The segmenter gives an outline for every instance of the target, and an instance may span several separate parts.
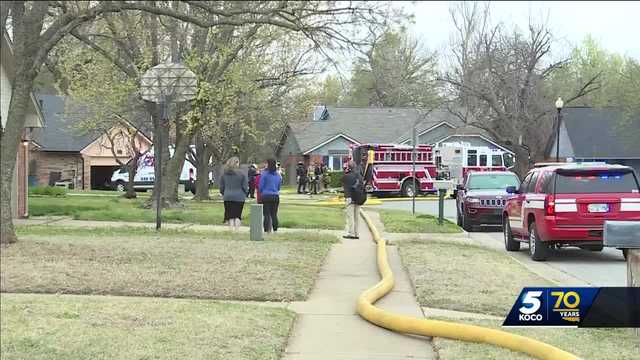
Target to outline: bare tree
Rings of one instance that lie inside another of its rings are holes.
[[[518,158],[516,169],[519,174],[524,174],[528,168],[526,147],[530,150],[532,160],[542,160],[548,152],[552,143],[552,131],[556,125],[553,103],[558,94],[550,94],[546,91],[545,82],[552,73],[566,64],[569,60],[549,61],[553,38],[549,29],[543,25],[530,24],[525,35],[517,31],[508,32],[501,24],[489,26],[489,9],[481,5],[464,3],[450,11],[456,28],[456,37],[453,50],[454,68],[441,78],[449,85],[457,104],[449,109],[466,124],[482,129],[491,135],[496,141],[513,149]],[[599,88],[599,74],[585,81],[574,93],[564,96],[567,104]],[[519,145],[519,139],[523,139],[523,143]]]

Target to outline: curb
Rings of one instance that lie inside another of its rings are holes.
[[[574,355],[545,343],[526,337],[498,330],[472,325],[436,320],[421,319],[393,313],[379,308],[373,305],[378,300],[391,291],[394,286],[394,277],[387,260],[386,243],[379,233],[366,213],[361,210],[360,214],[370,229],[374,240],[377,244],[377,264],[381,279],[377,284],[363,292],[358,298],[356,307],[358,314],[366,320],[376,325],[396,332],[433,337],[441,337],[458,340],[491,344],[527,354],[538,359],[558,360],[563,359],[580,359]]]

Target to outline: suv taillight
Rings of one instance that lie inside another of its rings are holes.
[[[555,215],[555,199],[553,195],[547,195],[545,199],[545,212],[547,216],[551,216]]]

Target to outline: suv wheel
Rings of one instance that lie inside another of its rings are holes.
[[[539,236],[536,229],[535,223],[532,223],[529,227],[529,250],[531,258],[535,261],[543,261],[547,259],[548,253],[548,248],[547,244],[542,241]]]
[[[120,192],[124,192],[126,191],[126,187],[124,182],[120,180],[118,180],[115,187],[116,191]]]
[[[462,226],[462,222],[461,218],[460,211],[459,207],[456,206],[456,222],[458,226]]]
[[[510,226],[508,218],[505,217],[503,220],[503,231],[505,247],[506,251],[519,251],[520,249],[520,242],[513,239],[513,235]]]
[[[473,230],[473,225],[466,215],[465,214],[463,210],[461,213],[461,225],[464,230],[468,232],[472,232]]]

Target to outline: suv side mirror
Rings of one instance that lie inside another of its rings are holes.
[[[518,188],[517,190],[516,186],[509,186],[506,188],[506,192],[509,194],[517,194],[518,192]]]
[[[460,184],[457,184],[456,186],[456,190],[463,191],[464,191],[464,186]]]

